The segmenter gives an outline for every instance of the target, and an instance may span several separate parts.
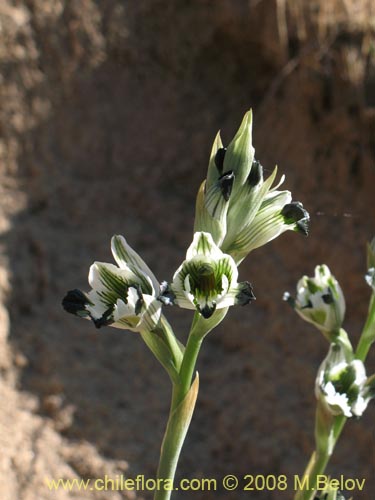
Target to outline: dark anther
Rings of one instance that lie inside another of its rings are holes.
[[[282,210],[281,214],[284,218],[286,224],[296,224],[296,229],[300,232],[306,236],[308,235],[309,223],[310,218],[308,213],[300,202],[294,202],[285,205]]]
[[[226,148],[221,148],[217,150],[214,160],[219,173],[222,174],[223,172],[223,165],[226,152]]]
[[[63,298],[62,303],[63,308],[68,312],[72,314],[83,316],[84,315],[88,316],[88,312],[85,310],[85,306],[90,303],[86,295],[81,291],[77,289],[73,289],[75,290],[68,291],[65,297]]]
[[[225,201],[228,201],[230,197],[232,190],[234,179],[235,177],[233,171],[228,171],[219,178],[218,183],[219,181],[221,191]]]
[[[284,217],[286,219],[286,223],[290,223],[295,222],[305,217],[306,217],[307,213],[303,206],[300,202],[291,202],[293,203],[286,204],[283,208],[281,212],[281,213]]]
[[[289,292],[285,292],[283,296],[283,300],[287,302],[294,310],[296,303],[295,299],[291,296]]]
[[[256,298],[253,293],[252,285],[247,281],[240,283],[241,287],[239,292],[236,296],[236,303],[239,305],[245,305],[256,299]]]
[[[247,180],[248,184],[252,187],[254,187],[259,184],[259,183],[262,179],[263,175],[263,168],[259,161],[255,160],[254,160],[248,177]]]
[[[309,219],[302,219],[302,220],[297,222],[296,225],[298,233],[299,232],[305,236],[308,236],[309,232]]]
[[[157,299],[165,305],[173,305],[176,297],[174,293],[167,282],[163,281],[160,286],[160,293]]]

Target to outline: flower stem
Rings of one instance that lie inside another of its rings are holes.
[[[326,467],[347,420],[343,414],[334,418],[330,435],[330,444],[326,450],[314,451],[307,466],[303,477],[308,476],[308,489],[299,490],[295,495],[294,500],[313,500],[317,490],[317,480],[319,475],[324,474]],[[359,341],[355,355],[356,358],[364,362],[367,356],[369,349],[375,338],[375,294],[373,294],[370,301],[368,316]]]
[[[186,434],[188,430],[193,413],[198,392],[198,377],[192,382],[197,359],[203,339],[203,335],[198,332],[194,325],[197,322],[193,322],[193,326],[187,342],[181,365],[179,376],[179,383],[174,383],[173,386],[170,411],[167,425],[162,445],[157,476],[159,486],[154,495],[154,500],[169,500],[171,496],[173,482],[179,457]]]
[[[181,381],[179,389],[175,396],[175,404],[177,404],[183,399],[190,388],[196,364],[197,359],[202,343],[203,339],[196,335],[195,336],[194,331],[189,337],[187,342],[185,351],[183,359],[181,365],[180,373],[180,377]]]
[[[154,494],[154,500],[169,500],[173,489],[173,483],[178,461],[184,440],[186,436],[194,410],[198,392],[199,379],[197,373],[192,383],[197,360],[204,337],[223,320],[229,308],[223,308],[215,312],[210,319],[204,319],[200,314],[195,313],[188,339],[182,358],[177,380],[171,377],[173,386],[170,411],[168,421],[163,440],[157,475],[158,487]]]
[[[302,489],[298,490],[295,496],[295,500],[313,500],[315,497],[317,481],[319,475],[324,471],[329,459],[328,453],[318,453],[314,451],[311,457],[303,476],[301,480],[302,484],[306,484],[306,489]],[[308,481],[304,482],[306,477],[308,477]]]
[[[324,474],[326,467],[333,452],[334,448],[346,422],[347,418],[341,415],[334,418],[332,429],[332,434],[330,446],[323,450],[313,452],[309,462],[303,475],[301,481],[301,483],[306,485],[307,489],[302,489],[298,490],[293,500],[314,500],[317,491],[318,479],[320,475]],[[308,480],[304,483],[303,480],[308,476]]]
[[[364,361],[373,342],[375,338],[375,294],[372,294],[370,301],[368,316],[361,336],[358,344],[356,353],[356,357],[362,361]]]
[[[166,429],[162,444],[157,476],[158,481],[154,496],[154,500],[168,500],[171,495],[172,487],[178,460],[184,439],[185,436],[175,436],[175,432],[173,422],[176,408],[179,406],[175,404],[179,387],[175,384],[173,386],[170,412]]]

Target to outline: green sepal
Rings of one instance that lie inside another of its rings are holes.
[[[212,314],[210,318],[206,319],[202,317],[199,313],[195,313],[191,329],[190,335],[196,336],[198,338],[202,339],[211,331],[222,322],[225,317],[227,313],[229,308],[227,306],[226,308],[218,309]]]

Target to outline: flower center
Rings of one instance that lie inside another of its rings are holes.
[[[206,295],[210,295],[210,293],[216,290],[216,284],[215,275],[213,267],[209,264],[202,264],[198,269],[197,276],[193,288],[199,290],[202,294]]]

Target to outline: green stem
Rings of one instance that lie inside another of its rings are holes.
[[[293,500],[313,500],[317,492],[318,479],[320,475],[324,474],[326,468],[334,449],[338,439],[342,431],[347,419],[345,416],[341,415],[334,418],[332,428],[331,444],[330,449],[327,447],[323,450],[313,452],[300,483],[305,485],[306,489],[298,490]],[[309,477],[305,484],[303,481],[305,477]]]
[[[185,437],[189,427],[195,404],[198,389],[192,386],[192,380],[194,373],[197,359],[204,335],[193,326],[198,322],[194,320],[192,329],[187,342],[181,365],[178,384],[174,383],[173,387],[170,411],[161,451],[157,477],[160,484],[154,495],[154,500],[169,500],[172,492],[170,487],[173,482],[180,454]],[[195,394],[191,394],[193,389]]]
[[[170,423],[173,417],[174,411],[176,407],[175,403],[178,390],[178,386],[174,383],[173,387],[170,411],[167,425],[163,440],[157,474],[157,479],[160,479],[164,481],[169,479],[174,480],[178,460],[182,443],[181,444],[176,441],[172,432]],[[155,489],[154,500],[165,500],[169,499],[171,495],[171,491],[168,491],[166,487],[166,482]]]
[[[329,450],[314,451],[311,457],[307,467],[304,473],[304,478],[307,474],[309,478],[308,485],[308,489],[298,490],[293,500],[313,500],[317,490],[317,479],[319,475],[324,474],[327,465],[331,455],[345,425],[347,419],[343,414],[334,418],[331,430],[331,445]],[[375,337],[375,294],[373,294],[370,301],[368,316],[359,341],[355,355],[356,358],[364,362]]]
[[[197,360],[204,337],[223,320],[227,313],[228,307],[217,311],[208,319],[204,319],[200,314],[195,313],[188,339],[182,358],[178,374],[178,380],[172,378],[173,387],[170,411],[167,425],[162,444],[157,477],[159,484],[159,489],[155,490],[154,500],[169,500],[171,496],[171,486],[173,483],[178,461],[184,440],[188,430],[194,409],[198,391],[198,373],[192,383]]]
[[[356,355],[357,359],[364,361],[373,342],[375,337],[375,294],[372,294],[370,301],[369,310],[366,322],[361,336],[357,348]]]
[[[301,483],[305,485],[307,489],[302,489],[298,490],[295,496],[295,500],[313,500],[315,496],[318,477],[325,469],[330,457],[327,453],[318,453],[314,451],[311,457],[307,467],[301,480]],[[305,478],[309,479],[305,482]]]
[[[180,385],[179,390],[176,395],[175,403],[177,404],[183,399],[190,388],[193,376],[195,369],[197,359],[202,343],[203,339],[196,335],[193,331],[189,337],[187,342],[183,359],[181,364],[180,375],[181,382]]]

